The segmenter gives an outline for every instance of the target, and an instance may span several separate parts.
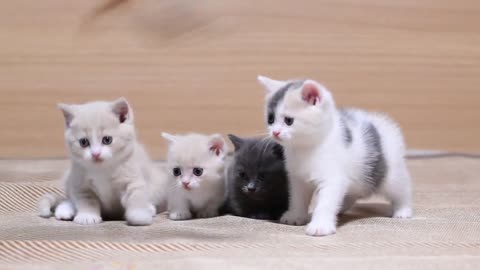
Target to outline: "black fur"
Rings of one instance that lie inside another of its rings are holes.
[[[252,138],[244,139],[233,135],[228,135],[235,147],[235,151],[233,160],[228,170],[227,184],[228,194],[228,209],[231,214],[246,217],[259,219],[278,220],[288,207],[288,180],[284,162],[283,149],[281,146],[270,139],[264,139]]]

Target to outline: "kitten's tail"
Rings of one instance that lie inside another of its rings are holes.
[[[41,197],[38,203],[38,206],[39,216],[46,218],[47,218],[51,217],[55,208],[65,199],[64,196],[58,194],[50,193]]]

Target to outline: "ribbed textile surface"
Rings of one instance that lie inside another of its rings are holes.
[[[170,221],[163,215],[159,215],[151,227],[130,227],[120,221],[109,221],[95,226],[83,226],[68,222],[39,218],[35,212],[38,198],[47,192],[61,193],[61,184],[58,180],[68,166],[68,160],[0,160],[0,269],[185,269],[421,269],[480,269],[480,159],[473,159],[449,157],[445,158],[409,160],[409,164],[414,180],[414,204],[415,218],[408,220],[392,219],[388,217],[389,206],[380,199],[376,198],[360,203],[352,210],[340,218],[340,225],[336,235],[320,238],[309,237],[304,234],[304,228],[230,216],[188,221]]]

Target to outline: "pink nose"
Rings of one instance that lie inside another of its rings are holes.
[[[184,187],[184,188],[189,189],[189,187],[190,183],[188,182],[182,182],[182,183]]]
[[[102,153],[97,152],[99,153],[96,152],[95,153],[91,153],[92,157],[95,159],[99,159],[101,154]]]
[[[280,134],[281,133],[277,131],[273,131],[274,138],[275,137],[277,137],[278,138]]]

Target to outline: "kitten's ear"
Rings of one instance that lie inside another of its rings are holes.
[[[303,85],[301,91],[302,99],[309,104],[314,106],[315,105],[321,101],[321,86],[316,82],[312,80],[306,80]]]
[[[280,144],[276,143],[275,143],[272,149],[273,155],[277,158],[281,160],[284,160],[284,152],[283,148]]]
[[[240,149],[244,142],[244,139],[241,138],[232,134],[227,135],[234,146],[236,152],[237,151]]]
[[[275,92],[284,86],[288,82],[275,80],[261,75],[258,75],[257,78],[258,82],[264,87],[267,92],[267,94],[271,94]]]
[[[165,132],[161,132],[163,133],[161,134],[163,138],[164,138],[170,143],[175,143],[176,141],[176,136]]]
[[[221,157],[225,156],[228,150],[224,138],[219,134],[213,134],[215,135],[211,135],[210,138],[208,146],[209,146],[209,150],[217,156],[221,156]]]
[[[133,123],[133,112],[126,98],[122,97],[112,102],[112,110],[115,115],[117,115],[118,118],[121,124],[126,122],[129,123]]]
[[[73,111],[73,109],[71,105],[69,105],[62,103],[58,103],[57,106],[62,112],[64,116],[65,122],[65,127],[68,128],[69,128],[74,116]]]

